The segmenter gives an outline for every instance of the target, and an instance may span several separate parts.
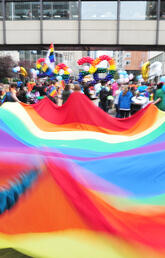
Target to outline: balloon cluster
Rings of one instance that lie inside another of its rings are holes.
[[[18,67],[15,67],[11,70],[15,73],[19,73],[23,76],[26,77],[28,75],[26,69],[25,68],[21,66],[16,66]]]
[[[79,74],[79,82],[81,82],[86,75],[92,74],[94,79],[94,82],[96,82],[101,79],[103,79],[99,77],[99,74],[107,73],[106,78],[105,76],[104,80],[108,81],[112,79],[115,73],[116,67],[114,59],[106,55],[103,55],[99,57],[95,59],[94,59],[90,57],[84,57],[78,60],[78,62],[76,62],[80,65],[87,64],[91,65],[89,67],[87,66],[84,67],[84,71],[81,71]],[[102,61],[106,61],[105,60],[108,62],[108,68],[98,68],[97,65],[99,65]]]
[[[59,81],[64,80],[67,84],[69,81],[70,75],[72,72],[72,71],[69,67],[62,63],[58,64],[55,68],[54,71],[50,71],[50,70],[46,63],[45,62],[45,58],[41,58],[37,60],[36,65],[36,71],[35,69],[31,69],[31,72],[34,78],[36,77],[36,76],[40,78],[47,77],[51,78],[52,79],[57,79]]]
[[[72,70],[67,66],[63,63],[57,65],[56,66],[53,72],[57,80],[59,80],[59,81],[63,80],[67,83],[69,82],[70,74],[71,72],[72,74]]]
[[[45,58],[39,58],[36,62],[36,67],[38,70],[42,70],[43,66],[43,65],[45,62]]]
[[[119,76],[118,83],[122,84],[127,83],[131,80],[132,80],[134,76],[132,75],[134,74],[127,75],[129,74],[125,71],[121,70],[118,71]]]
[[[144,82],[144,80],[142,75],[138,75],[137,77],[136,75],[136,79],[139,81],[137,82]]]

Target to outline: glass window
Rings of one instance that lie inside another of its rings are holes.
[[[83,1],[82,4],[82,19],[85,20],[116,20],[117,18],[117,1],[99,1],[95,2]]]
[[[47,20],[52,19],[69,20],[69,19],[73,20],[74,19],[78,19],[78,2],[76,1],[65,1],[53,2],[44,1],[43,4],[43,19]]]
[[[43,2],[43,19],[50,20],[48,19],[52,19],[53,7],[53,3],[51,2]]]
[[[125,63],[125,65],[130,65],[131,63],[131,61],[130,60],[126,60]]]
[[[165,1],[162,0],[161,2],[160,13],[160,19],[165,20]]]
[[[37,2],[6,2],[6,19],[9,20],[30,20],[35,19],[33,20],[39,19],[40,15],[40,3],[36,1]]]
[[[0,20],[4,19],[3,18],[2,7],[2,2],[0,0]]]
[[[131,52],[130,54],[129,52],[125,54],[125,57],[130,58],[131,56]]]
[[[151,19],[156,20],[157,18],[157,1],[121,1],[120,15],[120,19],[123,20],[146,20]]]

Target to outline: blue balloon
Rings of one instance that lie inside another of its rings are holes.
[[[16,70],[18,69],[14,68],[11,70],[16,73],[18,71]]]
[[[160,78],[160,82],[161,82],[165,83],[165,76],[163,76]]]
[[[59,81],[61,81],[62,80],[62,76],[58,76],[55,78]]]

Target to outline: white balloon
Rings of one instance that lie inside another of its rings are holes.
[[[123,74],[120,74],[120,77],[121,79],[125,77],[124,76]]]
[[[73,72],[71,68],[68,68],[68,72],[71,73]]]
[[[163,75],[162,74],[162,63],[157,61],[153,63],[150,65],[150,68],[149,77],[154,77]]]
[[[127,83],[129,82],[129,78],[124,78],[124,82]]]
[[[18,73],[20,70],[20,66],[16,66],[18,67],[15,67],[15,69]]]
[[[132,80],[134,78],[133,74],[129,74],[128,78],[129,76],[129,80]]]
[[[59,75],[63,75],[64,74],[64,70],[61,69],[59,72]]]
[[[83,67],[84,71],[88,71],[89,69],[89,67],[87,66],[85,66]]]

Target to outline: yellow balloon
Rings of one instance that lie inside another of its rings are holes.
[[[93,66],[91,66],[89,70],[89,73],[92,74],[96,72],[97,68]]]
[[[64,75],[69,75],[69,72],[68,71],[64,71]]]
[[[23,76],[26,77],[28,75],[26,69],[24,67],[20,67],[20,71]]]
[[[144,63],[141,70],[142,72],[142,76],[144,80],[144,81],[148,81],[147,80],[149,76],[149,70],[150,62],[149,61],[145,63]]]

